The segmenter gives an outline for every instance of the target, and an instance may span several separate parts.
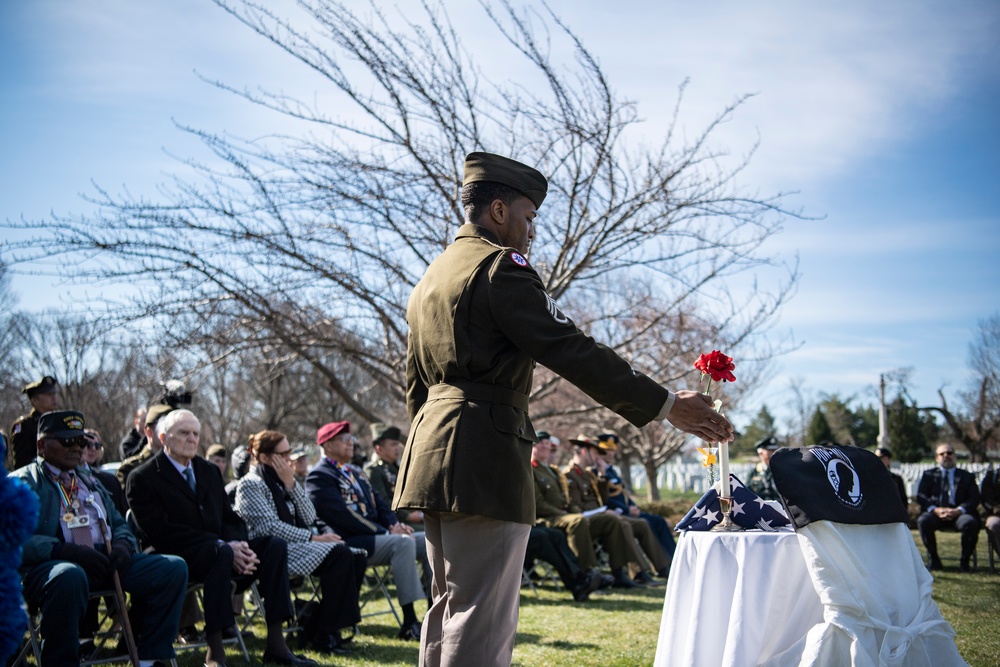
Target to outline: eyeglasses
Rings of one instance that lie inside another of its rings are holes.
[[[48,438],[48,439],[58,443],[64,448],[68,448],[76,446],[83,448],[89,446],[89,442],[84,436],[78,436],[64,439],[60,438]]]
[[[281,456],[285,458],[290,458],[293,450],[289,449],[280,452],[276,451],[272,451],[271,454],[273,456]]]
[[[941,452],[938,452],[937,456],[952,456],[956,453],[953,451],[945,451]]]

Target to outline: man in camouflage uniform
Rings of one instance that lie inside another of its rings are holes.
[[[530,452],[535,433],[527,413],[535,363],[541,363],[639,427],[659,418],[708,441],[731,440],[733,427],[697,392],[671,393],[579,329],[557,306],[526,257],[534,234],[534,220],[547,192],[547,180],[539,171],[503,156],[474,152],[466,157],[461,197],[467,223],[460,228],[455,241],[431,263],[408,302],[407,408],[412,424],[394,500],[394,508],[423,510],[429,555],[434,575],[434,602],[424,620],[420,664],[424,667],[447,665],[501,666],[510,664],[517,624],[520,585],[526,542],[535,517]]]
[[[7,467],[10,472],[35,461],[37,454],[37,432],[38,418],[43,414],[60,408],[59,384],[53,376],[44,376],[41,380],[27,384],[22,391],[28,398],[32,408],[29,414],[20,416],[14,423],[10,431],[10,444],[7,456]]]

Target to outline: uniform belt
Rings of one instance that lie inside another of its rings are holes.
[[[497,403],[516,408],[524,412],[528,412],[528,395],[524,393],[511,389],[490,384],[484,384],[468,382],[453,382],[449,383],[441,383],[428,387],[428,400],[448,398],[456,398],[468,401],[480,401]]]

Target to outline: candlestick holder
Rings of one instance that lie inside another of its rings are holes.
[[[719,497],[720,509],[722,513],[722,520],[716,525],[709,530],[716,532],[732,532],[743,531],[743,528],[732,521],[731,515],[733,498],[729,497],[725,498]]]

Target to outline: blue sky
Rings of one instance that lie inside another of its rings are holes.
[[[746,180],[763,191],[798,191],[788,202],[820,220],[788,223],[767,249],[788,261],[798,255],[802,275],[795,298],[784,309],[774,335],[792,334],[802,347],[775,363],[773,378],[736,422],[746,421],[762,401],[781,414],[790,400],[788,381],[798,377],[809,390],[872,399],[879,372],[913,366],[914,396],[932,402],[940,385],[951,392],[962,386],[968,345],[978,321],[1000,310],[1000,2],[909,1],[631,2],[556,0],[549,4],[583,37],[622,94],[636,101],[650,136],[655,136],[670,112],[679,81],[691,77],[682,117],[693,129],[742,93],[757,93],[719,135],[734,151],[744,150],[759,137],[761,145]],[[122,0],[9,0],[0,4],[0,134],[0,217],[35,217],[88,210],[80,198],[93,180],[112,191],[126,185],[134,193],[155,194],[155,185],[176,166],[169,155],[198,156],[199,145],[173,127],[174,120],[208,130],[256,136],[275,130],[262,113],[200,81],[194,72],[238,86],[259,84],[312,98],[316,83],[206,0],[139,3]],[[16,279],[22,307],[63,307],[66,289],[43,278]],[[455,0],[449,2],[456,26],[473,34],[482,29],[480,10]],[[506,64],[468,42],[474,57],[489,76],[504,77]]]

